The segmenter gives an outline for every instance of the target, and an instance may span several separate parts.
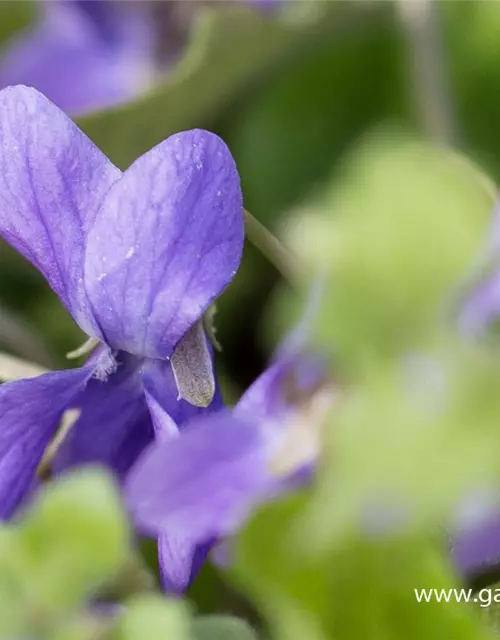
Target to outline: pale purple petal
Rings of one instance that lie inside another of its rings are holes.
[[[147,445],[154,439],[153,429],[147,405],[144,397],[140,373],[141,362],[131,356],[119,353],[116,371],[110,373],[109,378],[101,380],[93,377],[90,381],[85,390],[74,406],[81,409],[81,416],[72,428],[60,449],[53,468],[58,472],[77,466],[88,464],[102,464],[114,471],[121,479]]]
[[[234,409],[234,415],[241,418],[252,419],[262,425],[266,425],[271,429],[276,428],[281,431],[286,425],[286,420],[326,382],[328,371],[326,364],[322,358],[308,354],[300,354],[295,357],[289,356],[279,359],[266,370],[247,390],[240,399]]]
[[[137,160],[110,190],[89,234],[85,263],[85,284],[94,312],[108,344],[140,356],[169,357],[177,343],[233,278],[240,261],[244,236],[241,188],[236,166],[227,146],[214,134],[199,129],[173,135]]]
[[[151,447],[143,455],[131,471],[126,483],[126,496],[133,516],[140,528],[153,534],[163,533],[200,544],[235,531],[268,488],[268,476],[266,466],[266,453],[258,432],[253,425],[236,419],[223,412],[198,420],[197,424],[186,427],[181,436]]]
[[[160,534],[158,537],[158,551],[160,575],[163,588],[167,593],[172,593],[181,594],[185,591],[196,575],[201,567],[210,549],[211,544],[198,545],[188,539],[184,536],[178,537],[172,534]]]
[[[95,217],[104,195],[111,185],[121,174],[67,116],[34,89],[18,86],[0,90],[0,234],[40,270],[82,329],[91,335],[100,336],[83,284],[83,257],[86,232]]]
[[[488,328],[490,324],[499,319],[500,315],[500,273],[495,273],[476,286],[475,288],[467,298],[459,314],[458,324],[461,332],[466,336],[477,337]]]
[[[282,5],[285,0],[237,0],[243,5],[247,5],[251,7],[255,7],[261,11],[273,11],[277,9]]]
[[[223,404],[218,385],[211,404],[205,408],[196,407],[181,399],[177,400],[178,392],[173,373],[169,361],[151,360],[144,363],[143,372],[143,380],[146,398],[153,422],[157,442],[165,442],[180,435],[182,430],[191,419],[204,416],[222,409]],[[158,554],[160,572],[164,590],[168,592],[181,593],[186,589],[200,568],[210,549],[212,543],[200,544],[185,532],[179,533],[169,531],[158,535]]]
[[[133,97],[148,85],[153,75],[154,32],[146,11],[139,7],[130,10],[128,3],[94,0],[81,2],[52,0],[43,3],[41,19],[30,29],[12,42],[0,62],[0,85],[24,84],[34,86],[62,109],[72,114],[78,114],[91,110],[117,104]]]
[[[469,579],[474,579],[481,575],[500,569],[500,513],[496,511],[470,527],[465,529],[459,534],[454,537],[452,548],[452,556],[462,575]]]
[[[82,368],[44,374],[36,378],[16,381],[0,385],[0,518],[9,518],[32,487],[36,470],[49,443],[58,429],[62,415],[85,386],[93,371],[93,365],[87,365]]]

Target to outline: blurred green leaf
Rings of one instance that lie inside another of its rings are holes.
[[[193,27],[187,51],[179,64],[166,75],[162,83],[148,94],[129,104],[80,119],[80,126],[112,160],[122,167],[126,167],[141,154],[171,134],[184,129],[209,125],[216,116],[247,89],[260,75],[281,64],[294,52],[319,38],[331,37],[332,31],[343,25],[344,15],[353,9],[347,3],[305,2],[300,19],[263,15],[253,7],[226,6],[201,10]]]
[[[29,600],[35,602],[40,609],[50,615],[61,613],[76,606],[98,588],[115,576],[126,562],[129,551],[129,532],[124,513],[115,486],[104,472],[89,469],[64,477],[47,487],[22,522],[19,532],[19,543],[22,548],[22,572]]]
[[[318,336],[321,341],[333,344],[349,363],[365,361],[378,353],[394,353],[417,345],[439,326],[454,293],[468,269],[480,253],[491,215],[494,193],[493,185],[476,168],[456,154],[413,139],[399,132],[383,131],[370,138],[350,156],[344,170],[314,216],[305,211],[294,242],[296,252],[318,272],[328,275],[330,285],[318,317]]]
[[[5,43],[3,42],[20,30],[26,27],[31,23],[35,16],[36,8],[36,3],[24,0],[23,1],[15,0],[5,0],[0,3],[0,46]]]
[[[472,606],[461,603],[418,603],[414,590],[426,588],[461,588],[439,548],[431,539],[407,536],[369,536],[352,531],[342,539],[334,538],[317,553],[308,549],[308,537],[311,527],[303,499],[294,498],[265,508],[251,522],[238,540],[235,574],[238,585],[252,596],[264,614],[271,628],[271,636],[277,640],[328,640],[356,640],[363,637],[378,640],[412,640],[453,638],[457,640],[486,639],[492,637],[482,626]]]
[[[442,344],[424,353],[412,353],[389,365],[379,363],[352,387],[344,390],[324,433],[325,452],[319,472],[321,481],[312,501],[309,515],[312,531],[310,543],[320,546],[335,535],[341,537],[354,527],[368,519],[374,527],[385,526],[384,522],[425,531],[440,526],[449,519],[460,500],[473,489],[495,486],[499,482],[497,450],[499,446],[498,419],[500,412],[500,382],[497,356],[457,343]]]
[[[367,124],[401,114],[402,84],[400,45],[390,3],[364,3],[364,11],[359,13],[357,20],[345,21],[344,28],[339,27],[327,42],[319,41],[301,56],[294,57],[282,72],[247,99],[224,129],[242,177],[246,207],[270,228],[276,228],[277,217],[327,179],[336,160],[365,129]],[[377,78],[377,82],[368,82],[367,78]]]
[[[119,640],[138,640],[143,638],[149,640],[190,640],[190,635],[188,614],[185,605],[179,601],[166,599],[159,596],[143,596],[129,602],[123,615],[118,623],[115,638]]]
[[[235,617],[220,615],[210,615],[194,619],[191,625],[193,640],[257,640],[257,635],[246,622]]]

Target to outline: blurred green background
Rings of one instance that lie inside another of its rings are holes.
[[[500,3],[466,0],[439,2],[308,1],[275,3],[271,11],[264,12],[240,2],[193,3],[188,40],[176,64],[159,78],[155,87],[128,105],[78,118],[79,124],[121,168],[173,131],[200,126],[218,132],[230,146],[239,167],[247,210],[273,231],[280,234],[293,210],[315,195],[335,173],[345,153],[365,133],[382,124],[395,124],[427,138],[463,150],[494,178],[500,179]],[[4,243],[0,244],[0,348],[50,367],[68,366],[64,354],[81,343],[82,335],[37,273]],[[219,304],[217,332],[224,349],[217,359],[227,399],[233,399],[262,371],[277,337],[264,332],[267,307],[282,276],[248,242],[241,270]],[[246,606],[228,591],[211,568],[206,567],[191,593],[201,610],[231,609],[239,612]],[[0,2],[0,36],[3,45],[36,18],[37,7],[30,2]]]

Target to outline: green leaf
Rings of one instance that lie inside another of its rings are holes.
[[[20,526],[18,535],[22,553],[22,565],[19,570],[23,578],[27,600],[32,602],[49,617],[71,609],[80,603],[100,586],[112,579],[125,564],[129,551],[129,531],[116,488],[107,475],[98,470],[89,469],[64,477],[52,484],[47,486]]]
[[[418,603],[414,589],[430,588],[443,589],[461,587],[438,545],[431,538],[406,535],[371,534],[353,531],[341,539],[331,538],[319,551],[308,548],[308,540],[313,524],[308,520],[307,501],[303,498],[293,498],[262,509],[239,537],[234,572],[239,587],[251,595],[264,614],[271,628],[271,636],[277,640],[326,640],[333,637],[337,640],[357,640],[361,638],[380,640],[409,640],[453,638],[457,640],[484,640],[492,636],[482,626],[474,608],[463,603]],[[329,522],[322,524],[328,532]]]
[[[35,3],[26,0],[21,2],[17,0],[8,0],[0,2],[0,44],[4,44],[4,42],[14,35],[20,30],[28,26],[35,19]]]
[[[351,389],[346,388],[324,432],[324,462],[319,472],[321,478],[310,508],[311,536],[308,544],[321,546],[335,535],[340,538],[370,514],[380,513],[378,522],[391,521],[395,513],[396,521],[415,530],[428,530],[441,526],[472,487],[491,487],[498,483],[499,475],[496,451],[500,444],[498,417],[500,410],[500,384],[497,355],[452,341],[422,353],[415,353],[390,364],[379,363]]]
[[[248,623],[240,619],[231,616],[219,615],[208,615],[193,620],[191,627],[192,630],[193,640],[257,640],[257,636]]]
[[[294,51],[320,38],[330,36],[333,28],[339,29],[338,21],[342,22],[342,15],[335,3],[305,2],[300,19],[262,15],[255,8],[229,6],[200,9],[193,27],[188,48],[180,63],[167,74],[160,85],[141,98],[122,107],[93,114],[79,120],[79,125],[113,161],[122,167],[126,167],[141,154],[171,134],[187,128],[207,126],[227,107],[246,91],[249,84],[275,66],[283,64]]]
[[[117,624],[116,635],[117,640],[138,640],[143,638],[149,640],[190,640],[188,612],[186,606],[179,601],[165,599],[159,596],[143,596],[129,602],[123,615]]]
[[[334,344],[347,363],[358,364],[381,354],[393,354],[417,346],[437,329],[453,310],[447,307],[467,271],[480,254],[488,229],[494,195],[494,187],[477,169],[456,154],[419,141],[397,132],[385,131],[371,137],[349,157],[343,172],[312,218],[310,212],[305,213],[294,242],[296,251],[316,270],[327,274],[330,286],[324,298],[318,321],[318,340]]]
[[[234,122],[229,122],[228,140],[243,179],[246,206],[268,227],[276,228],[276,214],[284,214],[313,188],[327,179],[337,159],[365,128],[367,123],[385,119],[389,99],[395,92],[401,97],[401,38],[394,23],[392,5],[383,3],[358,3],[363,9],[355,19],[340,21],[337,36],[317,43],[301,56],[297,56],[270,82],[249,97],[239,108]],[[377,83],[365,82],[366,77],[377,77]]]

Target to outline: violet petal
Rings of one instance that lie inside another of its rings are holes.
[[[36,470],[48,445],[58,429],[63,413],[85,386],[93,371],[93,365],[87,365],[81,368],[47,373],[35,378],[15,381],[0,386],[0,518],[9,518],[32,487]]]
[[[105,380],[91,379],[82,395],[74,405],[82,410],[80,417],[61,446],[53,468],[58,472],[72,467],[87,464],[101,464],[113,470],[119,478],[123,477],[141,452],[153,439],[153,429],[143,391],[139,370],[141,363],[131,356],[119,353],[118,368]]]
[[[131,10],[118,2],[97,0],[64,2],[59,0],[51,0],[40,3],[42,11],[39,21],[28,31],[22,34],[9,45],[0,62],[0,84],[4,86],[16,84],[26,84],[35,87],[66,112],[76,114],[117,104],[131,98],[148,85],[153,75],[154,63],[154,31],[146,11],[141,9]]]
[[[83,330],[96,338],[101,335],[90,306],[83,283],[83,258],[86,232],[96,215],[105,193],[121,173],[64,113],[34,89],[19,86],[3,89],[0,93],[0,234],[40,270]]]
[[[186,590],[201,567],[210,549],[211,544],[201,545],[197,545],[184,536],[180,537],[170,534],[160,534],[158,537],[158,551],[160,575],[163,588],[167,593],[172,593],[181,594]]]
[[[126,484],[126,495],[133,517],[142,529],[153,534],[165,533],[179,539],[201,544],[234,531],[266,490],[268,481],[264,447],[257,431],[251,424],[235,419],[225,411],[199,420],[184,430],[181,436],[152,446],[144,453],[131,471]]]
[[[141,356],[166,358],[170,356],[179,341],[232,279],[240,262],[244,235],[241,187],[234,161],[225,143],[214,134],[199,129],[173,135],[138,159],[110,189],[88,237],[85,265],[85,285],[97,319],[107,342],[110,346]]]

